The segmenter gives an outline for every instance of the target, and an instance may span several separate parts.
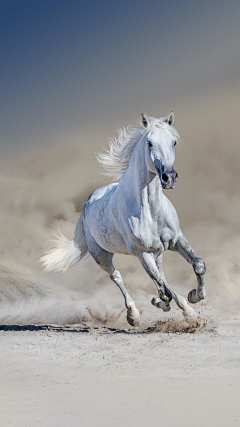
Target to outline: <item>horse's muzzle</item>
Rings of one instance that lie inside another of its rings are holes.
[[[164,170],[164,171],[160,177],[161,183],[163,188],[166,189],[172,189],[174,188],[176,184],[178,179],[178,175],[174,168],[171,170]]]
[[[155,159],[154,161],[154,165],[159,177],[161,184],[164,189],[170,189],[174,188],[176,184],[178,179],[178,175],[173,166],[170,168],[166,168],[166,167],[162,165],[162,163],[159,159]]]

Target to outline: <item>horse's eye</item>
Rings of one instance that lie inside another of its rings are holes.
[[[175,139],[174,144],[175,147],[177,143],[177,142]]]
[[[147,141],[148,146],[151,147],[152,147],[152,143],[149,141]]]

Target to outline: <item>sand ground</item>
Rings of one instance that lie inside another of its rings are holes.
[[[183,427],[201,426],[222,427],[240,425],[240,317],[233,317],[209,313],[207,326],[202,320],[198,325],[187,325],[180,320],[156,324],[151,327],[146,326],[136,329],[101,326],[92,327],[80,325],[62,326],[47,325],[37,326],[0,326],[0,363],[1,397],[0,402],[1,426],[19,426],[23,427],[44,426],[72,427],[145,426]]]

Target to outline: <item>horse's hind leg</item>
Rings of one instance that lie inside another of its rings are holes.
[[[138,326],[140,323],[140,315],[139,311],[136,307],[135,303],[128,293],[124,285],[120,271],[116,270],[112,262],[113,255],[114,254],[106,251],[97,244],[93,237],[88,234],[87,239],[86,238],[89,251],[92,256],[99,266],[110,275],[110,277],[119,288],[124,296],[125,304],[127,311],[127,320],[130,325],[134,326]]]
[[[172,295],[173,298],[178,307],[182,310],[183,315],[189,317],[195,317],[196,315],[195,311],[193,309],[188,303],[186,299],[177,293],[171,288],[167,285],[168,289],[171,291]],[[162,254],[157,258],[156,263],[160,274],[163,278],[163,279],[166,285],[167,283],[164,274],[162,266],[162,260],[163,256]],[[159,299],[161,298],[153,297],[151,303],[158,308],[162,308],[165,312],[165,304],[164,302]]]
[[[204,261],[196,255],[194,251],[189,243],[182,233],[180,237],[173,248],[172,246],[171,250],[177,251],[181,255],[192,265],[197,278],[198,285],[197,288],[189,292],[188,297],[188,301],[191,303],[196,303],[205,298],[206,298],[205,279],[205,272],[206,270]]]
[[[125,305],[127,309],[127,320],[130,325],[135,326],[139,326],[140,322],[140,315],[139,311],[136,307],[135,303],[130,296],[127,291],[124,285],[121,274],[118,270],[114,269],[113,273],[109,276],[117,285],[121,291],[124,297],[125,303]]]

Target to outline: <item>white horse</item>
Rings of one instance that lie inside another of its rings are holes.
[[[64,272],[89,253],[101,268],[107,272],[120,289],[124,297],[127,310],[127,319],[131,326],[138,326],[140,322],[140,315],[135,303],[126,290],[120,273],[113,265],[113,253],[130,254],[136,256],[157,287],[158,297],[152,298],[152,304],[166,311],[170,311],[170,303],[173,298],[178,306],[186,316],[194,316],[195,312],[186,299],[176,293],[167,286],[162,267],[162,260],[163,252],[168,249],[179,253],[192,265],[197,278],[198,286],[188,294],[188,301],[195,304],[206,297],[204,276],[205,272],[205,263],[195,253],[181,231],[177,213],[171,202],[163,193],[162,189],[174,188],[178,177],[173,165],[175,158],[175,147],[178,141],[179,135],[172,125],[174,121],[174,115],[172,111],[167,117],[158,119],[142,115],[140,123],[136,126],[130,126],[126,129],[120,130],[118,138],[110,140],[109,147],[104,153],[98,154],[98,161],[107,169],[107,174],[121,180],[98,189],[91,194],[85,203],[82,214],[77,224],[74,239],[70,241],[60,234],[49,242],[47,249],[40,261],[47,271],[60,271]]]

